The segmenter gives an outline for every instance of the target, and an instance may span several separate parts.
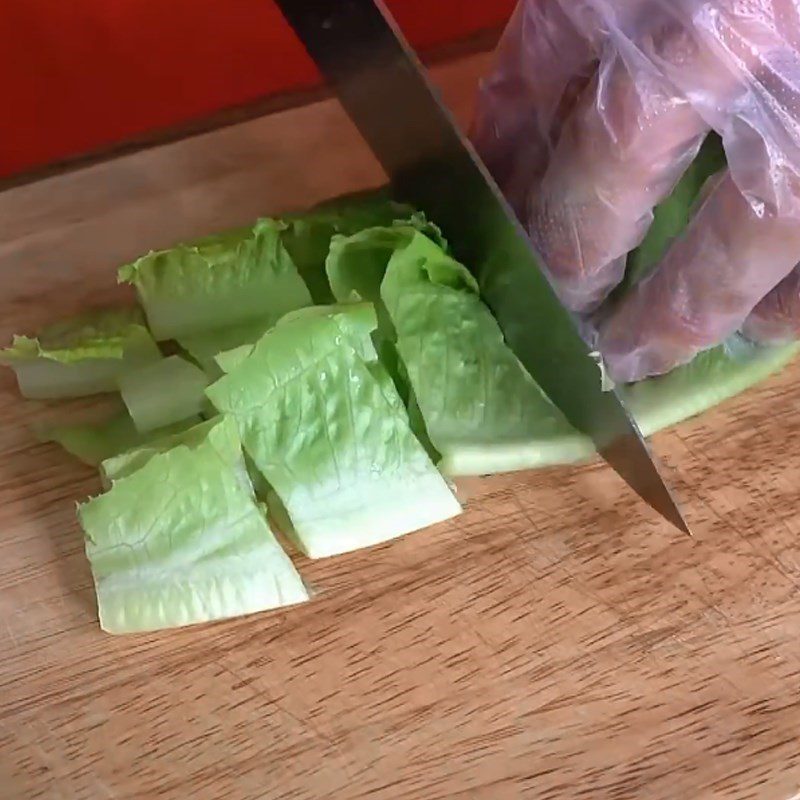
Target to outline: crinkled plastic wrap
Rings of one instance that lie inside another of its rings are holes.
[[[500,44],[495,70],[482,87],[472,139],[524,222],[565,303],[581,315],[591,315],[597,342],[612,377],[621,383],[668,371],[741,328],[752,309],[800,262],[800,0],[522,0]],[[609,304],[608,296],[624,276],[626,255],[641,242],[651,222],[653,208],[669,194],[711,128],[722,136],[729,169],[704,195],[690,223],[649,276]],[[760,318],[777,303],[766,298],[758,311]],[[755,323],[747,322],[751,336],[759,336]]]
[[[783,344],[800,338],[800,266],[796,268],[755,307],[746,320],[742,331],[745,337],[755,342],[767,344]]]

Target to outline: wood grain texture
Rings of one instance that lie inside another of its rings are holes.
[[[163,634],[114,638],[98,629],[90,576],[74,514],[74,501],[99,490],[97,477],[51,446],[36,444],[26,426],[54,407],[20,401],[8,374],[0,380],[0,796],[11,800],[137,798],[260,800],[440,800],[749,798],[783,800],[800,797],[800,432],[796,366],[757,389],[654,440],[687,508],[695,539],[680,536],[651,515],[602,464],[498,477],[465,484],[466,513],[455,521],[351,556],[297,564],[320,594],[304,607]],[[55,314],[121,297],[110,267],[144,249],[249,220],[254,216],[380,182],[381,174],[334,103],[325,101],[0,196],[1,335],[35,326]],[[446,95],[464,116],[483,60],[470,59],[437,71]]]

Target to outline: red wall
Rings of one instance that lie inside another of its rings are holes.
[[[0,0],[0,175],[6,175],[105,146],[155,128],[168,126],[276,92],[312,86],[318,79],[314,68],[271,0]],[[447,43],[505,23],[515,0],[388,0],[389,5],[411,42],[419,49]]]

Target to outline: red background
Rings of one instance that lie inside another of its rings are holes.
[[[0,5],[0,96],[3,110],[0,125],[0,175],[7,175],[106,146],[152,130],[182,122],[278,92],[312,87],[319,80],[313,66],[271,0],[1,0]],[[405,34],[419,50],[458,40],[506,22],[515,0],[387,0]]]

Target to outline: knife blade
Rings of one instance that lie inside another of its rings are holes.
[[[508,343],[524,366],[572,425],[592,438],[601,455],[642,499],[682,532],[690,531],[646,444],[616,390],[602,391],[597,362],[592,358],[572,314],[561,304],[526,234],[489,173],[427,79],[422,66],[381,0],[276,0],[279,7],[389,177],[395,195],[419,209],[441,227],[456,257],[476,274],[484,298],[497,319]]]

